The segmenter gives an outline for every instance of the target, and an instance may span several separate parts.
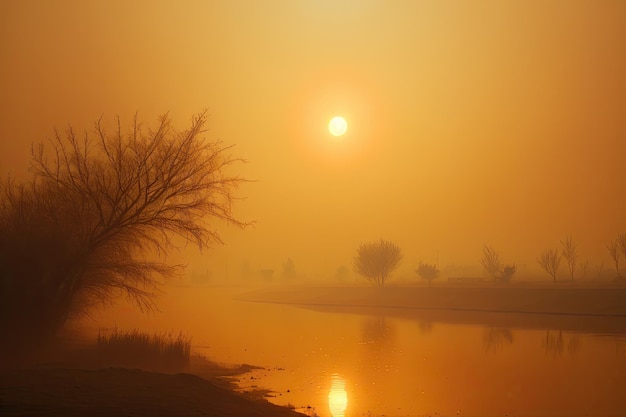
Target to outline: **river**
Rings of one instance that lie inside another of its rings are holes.
[[[270,401],[280,405],[289,405],[306,414],[323,417],[400,416],[626,416],[626,334],[616,333],[570,332],[559,328],[529,329],[501,326],[466,325],[423,320],[417,314],[410,318],[393,316],[386,309],[372,309],[369,313],[329,312],[289,305],[241,301],[236,298],[241,289],[223,288],[170,288],[159,301],[160,312],[150,315],[141,314],[130,306],[119,305],[94,316],[94,326],[151,331],[180,331],[193,337],[194,351],[214,361],[227,364],[249,364],[263,367],[242,376],[240,382],[241,389],[266,389],[271,391]]]

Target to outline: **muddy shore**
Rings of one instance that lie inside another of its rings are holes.
[[[53,417],[88,416],[100,417],[117,416],[208,416],[233,417],[256,416],[295,417],[303,415],[292,410],[274,405],[264,400],[249,398],[195,375],[187,374],[167,374],[133,369],[115,368],[89,369],[38,368],[6,370],[0,371],[0,416],[49,416]]]
[[[272,404],[265,399],[266,391],[242,391],[236,388],[239,377],[255,367],[250,365],[228,366],[212,362],[201,356],[193,355],[189,364],[183,369],[162,369],[158,366],[131,364],[124,358],[103,357],[95,348],[88,346],[75,347],[71,335],[63,334],[40,354],[27,359],[12,362],[6,360],[0,370],[0,416],[48,416],[52,417],[81,416],[110,417],[117,416],[192,416],[239,417],[250,416],[293,417],[304,416],[294,410]]]

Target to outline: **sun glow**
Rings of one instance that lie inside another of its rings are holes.
[[[344,118],[340,116],[336,116],[331,119],[328,126],[330,133],[334,136],[340,136],[346,133],[347,129],[347,123]]]
[[[337,374],[332,374],[331,388],[328,396],[329,406],[330,412],[332,417],[344,417],[348,402],[347,393],[345,389],[345,380]]]

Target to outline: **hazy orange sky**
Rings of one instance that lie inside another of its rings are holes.
[[[219,226],[226,244],[200,259],[194,253],[189,267],[236,273],[247,259],[252,269],[280,267],[291,256],[298,270],[311,276],[332,275],[340,265],[349,265],[359,243],[383,237],[397,242],[405,251],[404,272],[410,273],[419,261],[434,262],[478,265],[483,242],[495,246],[506,261],[535,267],[538,253],[571,233],[580,246],[581,258],[611,265],[605,245],[626,227],[626,1],[368,1],[303,0],[241,1],[44,1],[0,0],[0,173],[22,175],[27,167],[31,143],[49,138],[55,128],[89,128],[102,114],[109,121],[118,113],[127,123],[135,112],[149,124],[161,113],[169,111],[177,127],[185,128],[192,114],[208,108],[210,113],[208,137],[237,145],[232,152],[250,161],[238,171],[255,182],[242,187],[236,213],[245,220],[256,220],[256,226],[243,232]],[[349,123],[348,133],[338,140],[329,134],[326,125],[333,115],[343,115]]]

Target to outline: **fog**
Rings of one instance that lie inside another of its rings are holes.
[[[155,124],[157,115],[168,111],[177,127],[184,128],[192,114],[207,108],[210,114],[208,136],[234,145],[233,154],[249,161],[233,169],[252,181],[240,189],[235,214],[256,225],[243,231],[217,224],[226,245],[200,255],[195,250],[183,256],[191,268],[233,274],[243,268],[278,270],[291,257],[302,274],[321,279],[350,264],[356,248],[363,241],[384,238],[398,243],[406,254],[400,272],[409,276],[419,261],[477,267],[483,242],[496,247],[506,261],[535,269],[538,254],[571,234],[579,244],[581,256],[596,265],[610,262],[605,246],[625,228],[624,179],[626,70],[626,7],[620,2],[451,2],[269,2],[159,2],[4,1],[0,6],[2,41],[0,52],[0,168],[19,177],[27,170],[31,144],[51,137],[55,128],[62,132],[71,124],[77,131],[90,130],[98,117],[112,124],[116,115],[128,124],[136,112],[147,126]],[[328,119],[339,113],[349,124],[347,135],[337,139],[327,132]]]
[[[224,365],[252,364],[239,388],[279,393],[271,401],[313,415],[441,415],[529,413],[610,415],[623,407],[624,368],[626,219],[626,2],[603,0],[544,1],[314,0],[237,1],[5,0],[0,2],[0,177],[3,182],[0,207],[0,328],[31,342],[29,331],[46,338],[77,311],[89,314],[65,327],[106,346],[116,337],[153,340],[135,331],[180,333],[187,350]],[[108,150],[106,139],[96,144],[105,150],[89,169],[81,171],[81,138],[116,137],[132,138],[127,154]],[[147,219],[148,229],[124,229],[128,208],[154,195],[152,214],[185,212]],[[358,259],[371,244],[390,249],[383,274]],[[104,249],[94,245],[82,251],[102,222],[121,212],[121,220],[103,233]],[[174,203],[150,189],[184,184]],[[346,118],[347,132],[336,137],[328,128],[335,116]],[[560,271],[553,278],[548,268],[549,254],[561,255]],[[210,145],[183,138],[197,127]],[[11,188],[13,184],[31,181],[35,172],[41,188]],[[576,270],[568,270],[567,241],[575,251]],[[155,272],[170,277],[165,285],[150,286]],[[66,153],[55,137],[74,138]],[[192,182],[215,201],[183,186]],[[59,171],[70,176],[70,187],[62,188]],[[0,397],[7,382],[16,376],[0,380]],[[216,173],[218,188],[207,185]],[[49,153],[37,154],[41,142]],[[21,375],[31,383],[42,378]],[[293,415],[284,409],[271,415]],[[484,395],[466,389],[477,386]]]

